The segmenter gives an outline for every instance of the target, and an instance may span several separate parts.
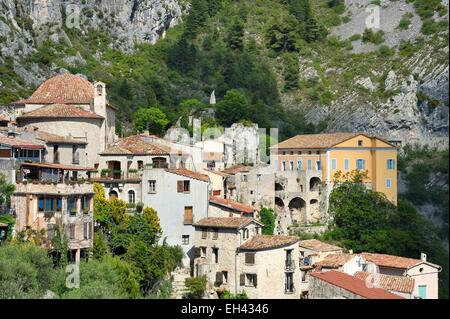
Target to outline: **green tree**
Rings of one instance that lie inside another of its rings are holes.
[[[268,29],[266,33],[267,43],[268,48],[276,52],[289,52],[298,51],[298,33],[297,22],[295,18],[290,15],[285,17],[284,17],[278,22],[274,24]]]
[[[222,121],[225,125],[231,125],[238,122],[242,120],[247,120],[251,118],[251,109],[247,97],[243,91],[234,89],[227,92],[223,98],[217,104],[217,115]]]
[[[299,88],[299,66],[298,57],[294,55],[295,56],[286,56],[285,58],[284,65],[285,63],[284,72],[284,79],[285,83],[284,86],[286,90],[294,90]]]
[[[244,25],[240,20],[236,20],[232,25],[229,31],[228,32],[227,39],[227,43],[230,49],[243,52],[244,48]]]
[[[246,292],[244,290],[243,292],[238,294],[234,294],[227,290],[224,290],[220,296],[220,299],[248,299],[248,296]]]
[[[166,116],[166,114],[159,109],[160,108],[153,107],[149,108],[139,108],[135,113],[134,118],[134,122],[133,122],[135,130],[139,132],[143,132],[148,129],[151,133],[159,135],[163,134],[167,125],[169,121]]]
[[[209,9],[208,6],[207,1],[203,0],[192,0],[185,26],[185,35],[189,38],[194,38],[205,24],[208,17],[208,13]]]
[[[46,249],[29,244],[9,244],[0,246],[0,299],[35,299],[42,298],[45,294],[47,290],[52,290],[57,283],[58,274],[58,270],[54,268],[51,258],[48,257],[48,253]]]
[[[191,297],[195,299],[202,299],[202,298],[206,291],[207,281],[206,275],[205,276],[199,277],[187,278],[185,281],[185,285],[189,292]]]
[[[262,208],[259,213],[261,219],[261,223],[264,225],[262,229],[262,234],[265,235],[272,235],[274,234],[275,226],[275,215],[273,210],[271,209],[266,208]]]
[[[178,71],[183,74],[185,74],[194,69],[196,65],[197,55],[197,50],[195,45],[189,43],[186,37],[182,36],[168,51],[166,60],[169,67]]]
[[[14,185],[7,182],[4,174],[0,172],[0,205],[9,205],[10,203],[10,198],[15,189]]]

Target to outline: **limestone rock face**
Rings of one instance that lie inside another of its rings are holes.
[[[103,29],[109,31],[117,46],[123,49],[128,50],[132,48],[135,42],[139,43],[146,42],[155,43],[164,33],[167,29],[181,22],[182,9],[177,0],[124,0],[98,1],[94,0],[78,1],[48,0],[30,0],[24,1],[0,0],[0,27],[0,35],[10,32],[19,32],[25,44],[32,44],[33,39],[31,35],[38,35],[42,40],[48,37],[54,40],[59,40],[62,36],[67,42],[68,38],[61,29],[71,29],[84,34],[91,28],[95,30]],[[17,20],[26,21],[25,30],[19,26]],[[5,24],[2,20],[9,22]]]

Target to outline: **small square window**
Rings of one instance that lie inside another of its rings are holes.
[[[358,146],[363,146],[363,140],[358,140]]]
[[[182,235],[182,244],[185,245],[189,245],[190,240],[190,236],[188,235]]]

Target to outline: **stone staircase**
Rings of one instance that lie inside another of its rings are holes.
[[[185,284],[185,280],[186,278],[190,278],[190,272],[189,268],[177,268],[176,270],[171,273],[172,281],[172,290],[171,299],[183,299],[183,297],[187,291]]]

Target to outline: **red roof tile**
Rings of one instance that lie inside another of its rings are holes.
[[[178,175],[194,179],[199,180],[205,182],[209,182],[210,180],[208,175],[203,174],[195,172],[190,170],[184,169],[166,169],[167,172]]]
[[[217,196],[214,196],[210,198],[210,203],[211,203],[226,207],[230,209],[238,211],[244,213],[253,213],[258,210],[255,207],[239,203],[233,200],[229,199],[225,199]]]
[[[341,251],[344,249],[343,248],[333,245],[314,239],[309,239],[311,240],[302,240],[299,242],[299,246],[305,248],[315,251],[325,252],[334,251]]]
[[[194,224],[194,226],[199,227],[222,228],[231,228],[238,229],[243,227],[249,224],[253,221],[261,225],[261,223],[252,218],[242,217],[208,217],[202,219]]]
[[[170,149],[163,145],[158,144],[154,142],[145,141],[143,135],[134,135],[120,140],[111,147],[100,154],[103,155],[165,155],[170,155]]]
[[[406,293],[412,293],[414,289],[414,282],[415,282],[414,278],[409,277],[380,274],[359,271],[354,274],[355,278],[365,281],[369,278],[369,280],[373,280],[373,284],[378,287],[384,289],[391,291],[396,291]]]
[[[90,112],[78,107],[72,105],[62,104],[51,104],[29,112],[25,113],[17,118],[18,120],[22,119],[33,118],[82,118],[101,119],[105,118],[95,113]]]
[[[243,243],[239,248],[243,250],[258,250],[271,249],[289,246],[298,242],[299,238],[295,236],[273,235],[255,235],[250,239]]]
[[[371,253],[361,253],[360,255],[364,257],[368,261],[372,262],[378,266],[385,267],[403,269],[407,269],[422,263],[424,263],[422,260],[391,255]],[[440,268],[440,266],[433,264],[429,262],[424,262],[436,268]]]
[[[95,169],[94,167],[90,167],[76,166],[67,165],[51,163],[20,163],[20,166],[34,167],[41,168],[50,168],[63,170],[78,171],[94,171]]]
[[[38,131],[38,139],[42,140],[48,143],[70,144],[87,144],[87,142],[75,139],[70,137],[62,136],[42,131]]]
[[[25,149],[31,149],[35,150],[44,149],[44,145],[37,144],[35,143],[17,138],[12,138],[0,135],[0,144],[9,145],[7,146]]]
[[[27,99],[16,102],[16,104],[89,104],[93,103],[94,95],[94,85],[87,80],[80,76],[78,76],[68,73],[57,75],[43,82],[33,94]]]
[[[249,166],[243,165],[234,165],[234,166],[227,168],[221,172],[230,175],[234,175],[241,172],[249,172],[250,168]]]
[[[338,268],[342,266],[349,261],[354,257],[358,256],[357,255],[345,253],[336,253],[338,254],[333,254],[327,255],[324,259],[320,261],[315,263],[316,268],[317,267],[332,268]]]
[[[366,299],[404,299],[404,298],[395,294],[391,293],[384,289],[378,288],[369,288],[364,281],[344,273],[336,271],[328,271],[326,272],[311,272],[310,276],[329,283],[330,284],[348,291],[354,294],[362,297]]]

